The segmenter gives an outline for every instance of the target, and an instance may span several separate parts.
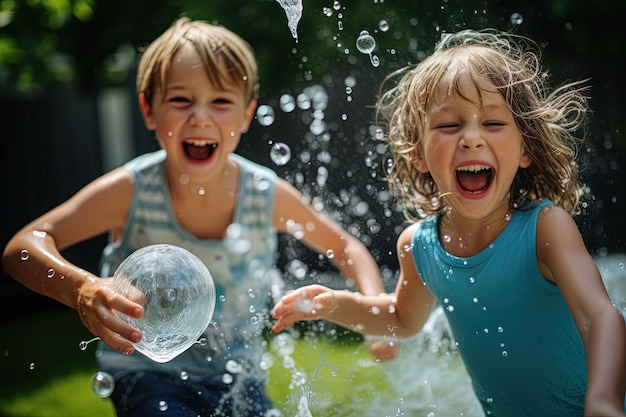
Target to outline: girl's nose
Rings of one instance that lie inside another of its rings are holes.
[[[462,135],[459,141],[459,145],[463,150],[470,151],[474,151],[481,148],[485,145],[485,142],[481,135],[479,130],[471,128],[467,128],[463,130]]]

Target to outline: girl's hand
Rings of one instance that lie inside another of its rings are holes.
[[[337,303],[334,295],[334,291],[326,287],[319,285],[310,285],[298,289],[288,293],[277,303],[273,310],[272,317],[278,320],[272,328],[273,332],[278,333],[293,324],[299,321],[325,318],[337,308]]]
[[[130,354],[134,352],[135,348],[129,341],[136,343],[141,340],[142,335],[139,330],[127,324],[116,315],[115,310],[138,320],[143,314],[143,309],[141,305],[121,295],[113,289],[112,279],[99,278],[88,276],[78,291],[76,309],[83,324],[96,336],[113,349],[125,354]],[[141,297],[132,297],[141,303]]]

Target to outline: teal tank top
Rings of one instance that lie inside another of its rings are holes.
[[[583,415],[587,375],[584,347],[579,333],[559,288],[545,279],[539,271],[536,253],[536,230],[537,218],[542,207],[552,203],[546,200],[525,211],[517,211],[497,238],[479,254],[468,258],[454,256],[444,250],[438,238],[437,216],[431,216],[420,224],[413,237],[412,253],[417,269],[425,284],[441,305],[448,320],[460,354],[471,378],[474,390],[487,416],[519,417],[524,416],[558,417]]]
[[[123,237],[118,242],[112,242],[104,249],[101,261],[101,277],[112,276],[119,264],[135,250],[148,245],[162,243],[177,245],[195,254],[209,269],[216,287],[216,305],[212,321],[202,337],[207,343],[198,343],[167,363],[157,363],[137,352],[130,355],[121,354],[100,343],[97,355],[100,368],[118,377],[128,372],[146,369],[159,371],[179,376],[184,371],[191,381],[211,377],[228,380],[228,373],[236,372],[240,376],[264,378],[262,359],[265,345],[261,334],[267,323],[270,293],[274,284],[280,284],[280,276],[274,267],[277,247],[277,237],[273,225],[273,207],[276,176],[273,171],[234,154],[230,157],[239,165],[240,177],[234,220],[248,239],[239,243],[249,243],[250,247],[243,250],[236,248],[238,242],[231,240],[207,240],[196,238],[179,225],[173,212],[164,168],[165,152],[160,150],[136,158],[124,165],[133,175],[135,186]],[[205,221],[212,221],[209,215]]]

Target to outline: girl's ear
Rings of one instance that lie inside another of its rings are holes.
[[[241,133],[246,133],[248,130],[250,126],[251,120],[253,119],[257,104],[257,102],[254,98],[248,105],[245,111],[244,115],[244,119],[242,123],[241,129]]]
[[[148,130],[156,130],[156,125],[152,118],[152,114],[150,104],[147,100],[144,92],[139,92],[138,99],[139,105],[145,125]]]
[[[416,169],[421,173],[427,173],[429,172],[429,168],[423,156],[422,150],[417,148],[412,151],[411,156],[411,162]]]
[[[532,162],[532,158],[531,157],[525,149],[524,148],[520,159],[519,167],[522,168],[526,168],[530,166]]]

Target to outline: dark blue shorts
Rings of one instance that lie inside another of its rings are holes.
[[[255,379],[237,380],[230,384],[226,384],[221,381],[221,377],[199,382],[193,382],[156,372],[140,371],[123,376],[115,381],[115,389],[111,396],[118,417],[158,416],[177,417],[263,417],[268,410],[272,409],[272,404],[265,392],[264,381]]]

